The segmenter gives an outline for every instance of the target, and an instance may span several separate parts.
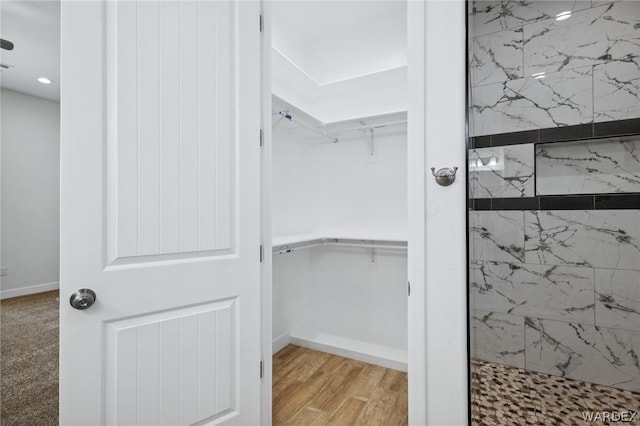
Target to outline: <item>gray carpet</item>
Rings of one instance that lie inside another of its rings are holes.
[[[16,425],[58,425],[58,354],[59,348],[58,337],[59,321],[58,317],[59,307],[57,300],[58,291],[8,299],[0,302],[0,422],[3,426]]]

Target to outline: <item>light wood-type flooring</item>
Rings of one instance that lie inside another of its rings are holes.
[[[342,426],[357,425],[406,425],[408,420],[407,413],[407,374],[405,373],[326,353],[290,345],[273,356],[273,425],[338,425]]]

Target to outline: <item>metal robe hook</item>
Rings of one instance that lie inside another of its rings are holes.
[[[442,186],[448,186],[452,184],[455,180],[456,173],[459,168],[455,165],[453,169],[449,168],[442,168],[436,171],[434,167],[431,168],[432,173],[437,183]]]

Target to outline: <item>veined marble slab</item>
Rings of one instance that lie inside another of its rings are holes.
[[[472,129],[472,136],[565,126],[593,122],[592,66],[549,74],[539,79],[531,77],[494,84],[479,86],[472,89],[471,111]]]
[[[470,67],[472,86],[476,86],[522,78],[523,70],[522,28],[514,28],[516,29],[502,31],[473,39],[472,44],[472,56],[470,59]]]
[[[599,19],[604,22],[603,31],[606,31],[608,43],[607,51],[602,62],[615,61],[627,62],[631,59],[636,59],[640,58],[640,8],[636,0],[625,0],[623,1],[615,1],[604,5],[605,11]]]
[[[475,211],[470,213],[470,236],[473,260],[484,260],[514,262],[524,262],[524,213],[520,211]]]
[[[595,269],[595,276],[596,303],[595,312],[595,319],[596,325],[627,329],[634,331],[640,331],[640,272],[636,271],[603,269]]]
[[[602,17],[608,6],[599,7],[576,12],[568,19],[561,21],[553,19],[538,22],[524,26],[524,73],[528,76],[538,72],[551,72],[593,65],[603,61],[602,57],[606,54],[608,46],[606,21]]]
[[[640,136],[607,139],[557,144],[540,144],[536,146],[536,190],[539,195],[640,192]]]
[[[573,323],[535,319],[527,317],[525,321],[525,331],[526,369],[634,391],[640,391],[640,334],[628,331]]]
[[[616,61],[594,66],[594,121],[598,122],[627,119],[640,117],[640,56],[626,61]],[[640,40],[635,49],[640,52]]]
[[[490,312],[479,310],[475,310],[472,320],[472,327],[475,332],[475,357],[482,360],[503,364],[520,368],[524,368],[525,364],[524,331],[524,317],[500,313]]]
[[[478,261],[470,263],[470,280],[475,308],[483,310],[543,318],[594,324],[594,269],[581,267],[536,265]]]
[[[537,0],[519,1],[479,1],[477,0],[472,2],[471,7],[472,33],[473,37],[521,26],[527,23],[553,18],[559,13],[565,11],[575,11],[591,7],[589,1],[541,1]]]
[[[637,3],[632,1],[620,1],[576,12],[568,19],[560,21],[553,19],[541,21],[524,26],[524,76],[531,75],[538,72],[550,72],[600,64],[610,61],[623,60],[640,56],[638,48],[640,44],[640,28],[636,27],[640,19],[640,13]]]
[[[601,210],[577,211],[525,211],[525,263],[553,265],[579,265],[600,268],[640,270],[640,210]]]
[[[534,161],[533,144],[524,144],[499,147],[473,149],[469,151],[469,181],[471,198],[521,197],[529,197],[534,196]]]

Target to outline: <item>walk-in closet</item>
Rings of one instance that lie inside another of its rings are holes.
[[[273,400],[273,424],[331,423],[406,423],[407,383],[407,215],[406,3],[393,1],[363,4],[358,2],[294,2],[272,4],[272,162],[271,166],[272,258]]]

